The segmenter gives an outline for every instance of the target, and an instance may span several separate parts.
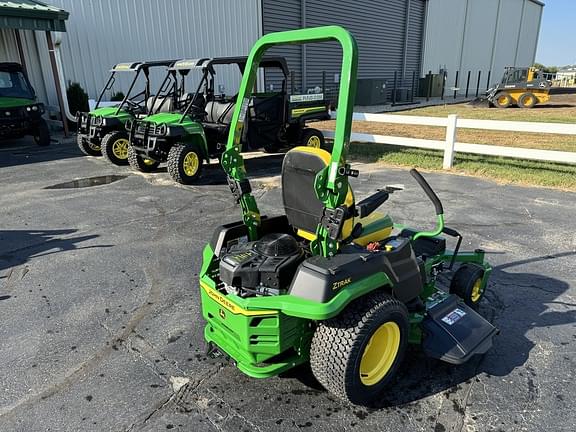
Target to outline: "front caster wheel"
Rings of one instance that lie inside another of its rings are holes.
[[[310,356],[310,364],[315,377],[326,389],[340,398],[359,405],[369,405],[377,399],[396,372],[402,360],[407,346],[409,331],[409,317],[405,305],[383,292],[374,292],[354,301],[338,316],[319,323],[312,340]]]
[[[484,295],[485,289],[483,285],[484,270],[482,267],[472,264],[462,264],[455,273],[452,279],[450,287],[450,293],[455,294],[462,298],[467,305],[474,309],[477,309]]]

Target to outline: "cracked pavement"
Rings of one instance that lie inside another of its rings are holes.
[[[73,145],[62,144],[43,149],[22,141],[0,146],[0,386],[0,431],[158,431],[162,430],[235,431],[490,431],[575,431],[576,365],[576,236],[575,231],[576,193],[498,185],[482,179],[437,173],[424,174],[445,204],[447,224],[464,233],[463,249],[483,247],[495,268],[481,312],[501,330],[492,351],[457,367],[424,357],[418,348],[411,348],[393,384],[377,406],[369,409],[349,406],[328,395],[314,380],[308,368],[301,367],[275,379],[257,380],[245,376],[231,366],[205,359],[197,279],[202,249],[217,225],[240,218],[222,175],[215,169],[208,170],[203,185],[188,187],[173,184],[165,171],[144,175],[110,165],[101,159],[82,157]],[[358,199],[384,185],[404,183],[407,190],[395,193],[383,207],[398,222],[409,221],[412,226],[430,227],[435,219],[432,205],[405,170],[360,164],[361,176],[353,181]],[[282,157],[258,155],[248,162],[258,177],[253,184],[263,214],[279,214],[281,207],[278,174]],[[127,176],[112,183],[87,188],[44,189],[64,182],[105,175]]]

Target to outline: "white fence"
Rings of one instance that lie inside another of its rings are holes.
[[[452,168],[455,152],[545,161],[576,164],[576,152],[568,152],[481,144],[461,143],[456,141],[458,128],[464,128],[513,132],[525,132],[570,135],[576,135],[576,124],[530,122],[483,120],[461,119],[453,113],[446,118],[383,114],[354,113],[353,120],[385,123],[446,127],[446,140],[431,140],[391,136],[356,133],[351,133],[351,141],[376,143],[439,150],[444,150],[443,169]],[[323,131],[326,137],[333,138],[333,131]]]

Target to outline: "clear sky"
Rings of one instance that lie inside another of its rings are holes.
[[[576,64],[576,0],[544,0],[545,5],[542,18],[540,34],[536,58],[536,62],[549,66],[561,66],[571,64]]]

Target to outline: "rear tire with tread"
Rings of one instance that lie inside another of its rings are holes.
[[[152,172],[158,168],[160,162],[156,161],[152,161],[151,159],[147,159],[137,154],[133,147],[129,145],[128,154],[128,161],[130,166],[134,169],[138,171],[145,172]]]
[[[305,146],[309,147],[320,148],[328,151],[332,151],[332,146],[325,142],[325,138],[322,132],[316,129],[312,128],[305,128],[302,132],[300,143],[301,146]]]
[[[334,318],[319,322],[311,344],[310,363],[314,376],[327,390],[342,399],[358,405],[366,405],[372,403],[382,392],[395,374],[402,360],[407,347],[409,331],[409,316],[405,305],[381,290],[359,298],[348,305],[344,311]],[[363,385],[360,374],[360,366],[365,350],[373,335],[385,324],[392,322],[398,326],[400,336],[398,348],[390,366],[382,377],[373,385]]]
[[[79,148],[85,155],[90,156],[101,156],[100,146],[90,143],[89,139],[86,134],[77,133],[77,144]]]
[[[495,95],[493,103],[495,107],[502,108],[507,108],[512,104],[513,100],[511,96],[506,92],[500,92]]]
[[[50,131],[48,126],[45,120],[42,117],[39,122],[38,127],[33,136],[35,143],[39,146],[46,146],[50,145]]]
[[[527,92],[528,93],[523,93],[518,99],[518,106],[521,108],[525,108],[529,109],[534,107],[537,103],[538,101],[535,95]]]

